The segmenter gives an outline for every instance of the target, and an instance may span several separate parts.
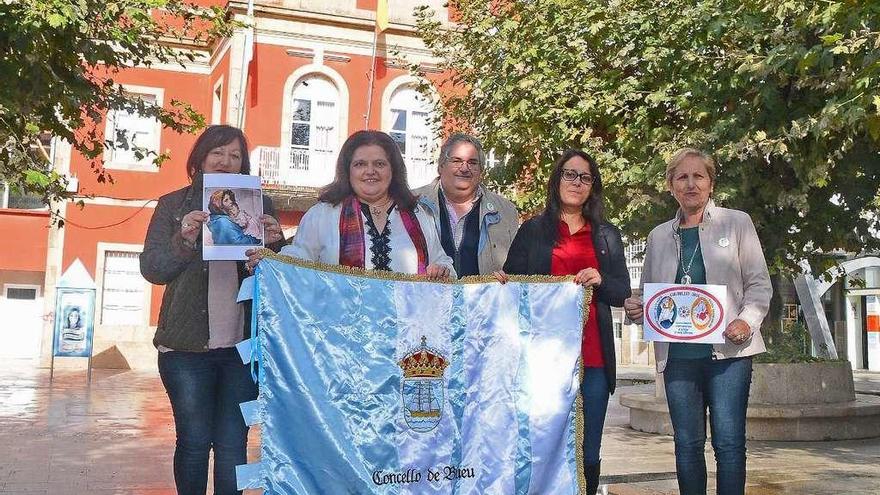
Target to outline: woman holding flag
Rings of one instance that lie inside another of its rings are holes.
[[[389,135],[379,131],[358,131],[347,139],[340,150],[334,181],[321,192],[318,203],[308,210],[302,218],[292,245],[283,248],[280,253],[302,259],[371,270],[378,270],[421,275],[430,280],[456,278],[452,261],[443,249],[431,219],[419,205],[416,198],[408,188],[405,163],[397,145]],[[249,269],[253,269],[261,258],[260,252],[250,252]]]
[[[581,357],[582,361],[581,392],[583,401],[585,425],[583,452],[587,494],[596,495],[600,473],[600,444],[609,397],[616,385],[616,362],[610,306],[622,306],[625,299],[631,295],[630,283],[620,232],[616,227],[604,220],[601,176],[596,161],[584,151],[572,149],[565,152],[555,163],[548,182],[546,208],[541,214],[525,222],[518,231],[511,246],[503,272],[495,272],[496,277],[503,283],[508,279],[506,273],[521,275],[574,275],[574,282],[593,288],[593,294],[583,332]]]

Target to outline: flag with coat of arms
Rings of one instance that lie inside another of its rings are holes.
[[[251,358],[260,387],[259,399],[241,406],[248,424],[261,424],[261,461],[236,468],[240,488],[264,488],[266,494],[508,494],[575,495],[584,484],[580,451],[582,421],[579,396],[579,362],[581,334],[591,292],[567,280],[548,277],[513,277],[506,285],[487,280],[434,283],[413,276],[315,264],[278,255],[267,255],[257,270],[254,288],[254,329],[252,351],[243,350],[244,359]]]

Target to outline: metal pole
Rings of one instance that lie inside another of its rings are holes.
[[[52,337],[53,342],[52,349],[50,365],[50,384],[52,383],[54,376],[54,366],[55,348],[54,327],[53,329],[53,339]]]
[[[372,53],[370,74],[369,79],[367,107],[366,111],[364,128],[365,130],[369,128],[369,123],[371,114],[373,93],[374,89],[376,70],[377,49],[378,41],[378,34],[379,32],[378,25],[374,31],[373,49]]]
[[[237,127],[243,129],[245,122],[245,110],[246,106],[245,102],[249,67],[255,48],[255,33],[254,0],[249,0],[246,13],[250,24],[245,34],[245,40],[242,61],[240,84],[238,95],[238,104]]]

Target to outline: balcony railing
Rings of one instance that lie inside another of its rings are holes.
[[[270,185],[319,187],[330,183],[334,177],[335,167],[335,152],[329,151],[311,150],[291,147],[287,149],[259,146],[252,152],[252,161],[258,168],[258,172],[264,184]]]
[[[430,183],[437,175],[437,171],[436,166],[430,158],[424,157],[405,157],[407,172],[409,186],[414,189]]]
[[[320,187],[332,182],[335,174],[336,152],[304,149],[292,147],[286,150],[280,148],[260,146],[254,149],[251,158],[252,166],[262,178],[262,183],[266,185]],[[406,157],[407,174],[410,187],[415,188],[431,182],[437,175],[436,166],[430,158],[422,157]]]

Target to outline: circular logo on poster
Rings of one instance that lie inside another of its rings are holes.
[[[691,311],[690,311],[692,323],[697,330],[702,331],[709,327],[713,323],[715,310],[711,302],[705,297],[700,296],[696,297],[691,305]]]
[[[671,296],[665,296],[659,300],[655,313],[656,315],[656,320],[661,327],[668,329],[674,324],[678,313],[675,301]]]
[[[677,340],[693,340],[702,338],[713,332],[724,322],[724,310],[721,302],[714,295],[703,289],[693,286],[673,286],[660,291],[647,300],[645,315],[645,324],[661,335]]]

